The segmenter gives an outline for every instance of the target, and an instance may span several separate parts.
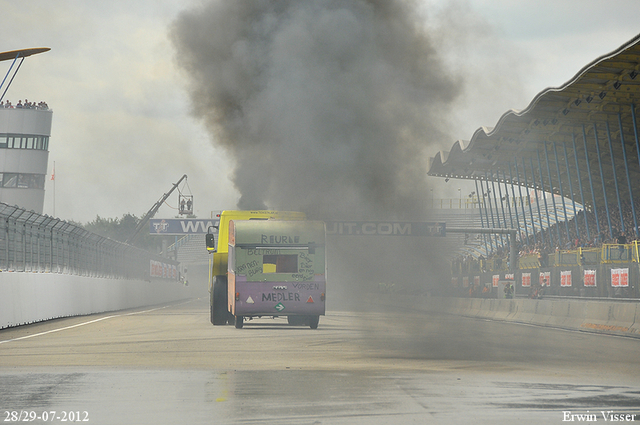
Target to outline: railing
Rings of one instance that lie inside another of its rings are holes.
[[[526,254],[519,258],[519,260],[518,264],[520,269],[534,269],[539,267],[539,262],[538,255],[536,254]]]
[[[565,266],[580,265],[580,254],[577,250],[575,251],[559,251],[555,253],[554,260],[554,265],[561,266]]]
[[[579,261],[581,265],[592,265],[599,264],[601,256],[602,250],[599,248],[579,248],[578,253]]]
[[[601,253],[601,261],[604,263],[630,262],[628,261],[638,262],[638,248],[637,241],[631,244],[604,244]]]
[[[632,243],[623,245],[617,244],[606,244],[599,248],[579,248],[575,250],[570,250],[558,251],[552,254],[547,255],[546,261],[539,253],[531,253],[522,255],[518,260],[518,269],[533,269],[543,267],[570,266],[579,266],[605,264],[625,263],[629,262],[640,263],[640,255],[637,240]],[[492,258],[483,262],[487,265],[481,269],[488,271],[504,271],[506,266],[505,260]],[[477,260],[469,262],[467,269],[471,270],[479,268],[474,266]]]
[[[435,209],[476,209],[480,208],[478,197],[470,197],[466,197],[433,199],[435,198],[428,199],[425,203],[426,208]],[[527,197],[522,197],[510,198],[510,197],[503,201],[498,200],[497,202],[502,202],[504,207],[518,208],[521,207],[521,199],[525,206],[529,206],[529,201]],[[492,197],[491,202],[496,202]]]
[[[573,250],[558,251],[547,256],[536,253],[530,253],[520,257],[515,271],[507,271],[506,261],[493,258],[482,262],[465,259],[463,268],[457,263],[452,264],[452,293],[466,294],[471,286],[471,282],[478,282],[481,287],[490,286],[490,297],[500,297],[505,284],[509,282],[514,283],[518,296],[526,296],[537,285],[547,281],[544,291],[545,296],[603,298],[617,298],[636,299],[640,298],[640,267],[638,242],[627,244],[606,244],[598,248],[580,248]],[[491,283],[498,276],[498,286]]]
[[[93,277],[138,279],[149,280],[152,269],[151,265],[154,260],[157,268],[158,262],[170,269],[175,269],[178,263],[137,248],[87,231],[80,226],[51,217],[6,204],[0,203],[0,270],[12,272],[61,273]]]

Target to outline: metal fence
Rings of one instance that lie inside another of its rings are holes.
[[[144,250],[89,232],[77,225],[52,217],[35,213],[18,207],[0,203],[0,222],[3,226],[0,232],[0,269],[6,271],[74,274],[83,276],[122,279],[138,279],[149,280],[152,272],[152,262],[168,265],[168,269],[175,269],[178,263],[172,260],[152,254]],[[174,273],[165,273],[164,278],[174,279]]]

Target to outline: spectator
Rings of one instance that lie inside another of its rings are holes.
[[[627,242],[626,237],[624,234],[624,232],[620,232],[620,233],[617,238],[617,242],[619,246],[618,248],[619,250],[619,259],[622,259],[623,255],[625,252],[625,245]]]

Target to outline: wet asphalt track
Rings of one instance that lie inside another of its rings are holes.
[[[0,331],[0,422],[9,423],[20,414],[38,418],[30,423],[42,423],[45,411],[49,423],[80,422],[95,424],[406,424],[545,424],[577,422],[578,415],[595,415],[598,423],[605,422],[602,412],[640,421],[640,340],[469,319],[447,315],[401,314],[394,312],[331,312],[320,320],[319,330],[288,326],[283,319],[265,319],[249,322],[241,329],[211,326],[205,298],[167,306],[60,320]]]

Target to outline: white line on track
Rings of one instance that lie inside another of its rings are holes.
[[[108,316],[80,323],[74,325],[68,326],[34,334],[24,336],[12,339],[1,341],[0,340],[0,344],[27,339],[48,334],[70,329],[94,323],[104,320],[119,317],[141,314],[150,312],[177,305],[175,304],[171,304],[147,310],[128,313],[119,314]],[[186,302],[190,302],[190,300]]]

